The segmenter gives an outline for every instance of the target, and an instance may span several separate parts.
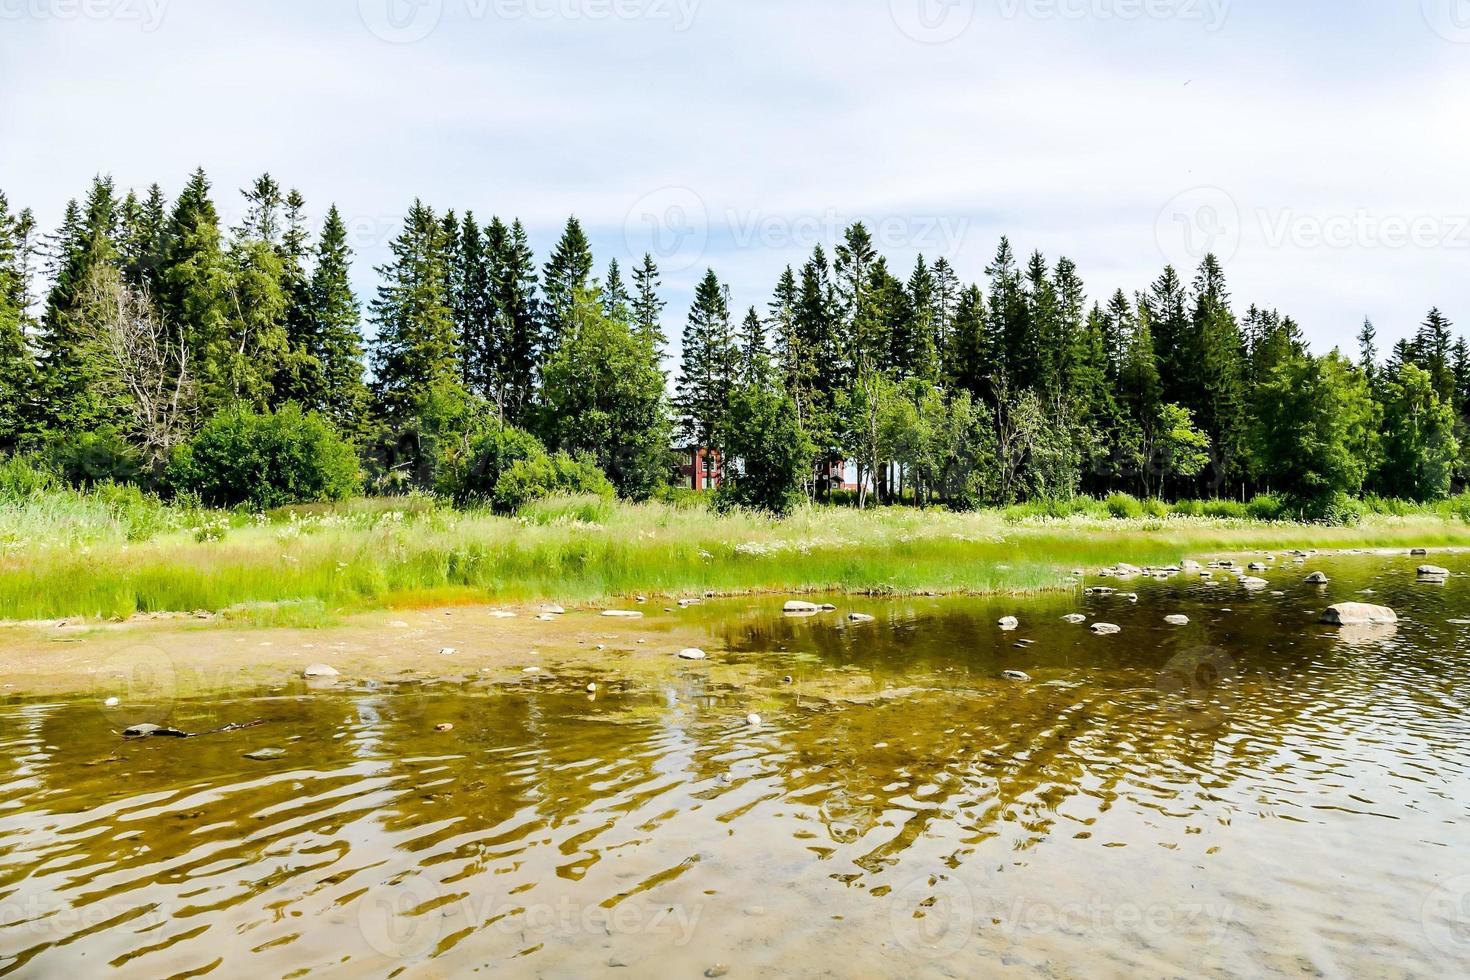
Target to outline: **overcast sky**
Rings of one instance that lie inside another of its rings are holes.
[[[0,188],[51,227],[97,171],[128,187],[160,181],[172,197],[194,166],[206,167],[226,217],[240,213],[238,189],[266,169],[305,194],[316,218],[335,200],[352,223],[363,295],[410,200],[525,220],[541,261],[571,212],[587,225],[601,266],[652,250],[666,269],[669,332],[678,335],[694,280],[708,264],[730,283],[737,306],[765,305],[778,272],[863,218],[904,275],[918,254],[947,256],[965,280],[979,279],[1002,233],[1020,250],[1073,257],[1095,298],[1146,287],[1167,261],[1192,267],[1206,247],[1221,252],[1239,308],[1255,301],[1297,316],[1317,349],[1350,345],[1365,314],[1376,320],[1385,344],[1411,331],[1433,303],[1470,328],[1470,0],[204,0],[0,0]]]

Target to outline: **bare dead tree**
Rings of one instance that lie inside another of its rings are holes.
[[[163,466],[174,448],[188,437],[193,423],[195,395],[190,352],[181,332],[169,330],[146,291],[132,288],[115,268],[101,267],[94,271],[87,284],[85,307],[90,339],[110,395],[114,396],[128,414],[129,429],[143,451],[145,464],[155,471]]]

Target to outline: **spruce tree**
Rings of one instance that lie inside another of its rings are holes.
[[[605,284],[601,294],[605,312],[608,317],[630,325],[633,319],[632,299],[623,280],[619,264],[615,258],[610,260]]]
[[[1139,299],[1140,319],[1146,311],[1151,337],[1158,362],[1159,373],[1164,383],[1164,397],[1167,401],[1183,404],[1187,402],[1185,374],[1191,354],[1186,348],[1190,330],[1187,290],[1173,266],[1166,266],[1159,278],[1152,284],[1148,293]]]
[[[741,354],[742,369],[741,380],[743,384],[753,384],[763,378],[769,365],[770,353],[765,322],[753,306],[748,311],[742,325],[741,334],[742,347]]]
[[[1378,363],[1379,353],[1376,341],[1377,335],[1376,328],[1371,319],[1365,317],[1362,329],[1358,335],[1359,353],[1359,366],[1364,373],[1371,388],[1375,388],[1378,380],[1379,365]]]
[[[727,291],[711,268],[699,283],[683,335],[680,372],[675,401],[683,435],[700,446],[712,446],[714,436],[724,423],[730,392],[737,380],[739,358],[732,324]]]
[[[989,396],[991,388],[989,382],[995,367],[995,356],[990,344],[991,333],[987,320],[984,294],[977,285],[972,284],[960,293],[956,305],[951,343],[949,349],[947,382],[953,389],[967,392],[975,399]]]
[[[500,347],[496,327],[496,307],[494,299],[492,245],[481,231],[473,213],[467,212],[458,233],[458,247],[453,260],[457,270],[451,278],[452,304],[460,352],[461,381],[467,390],[485,399],[493,399],[500,358]]]
[[[1245,382],[1244,345],[1238,324],[1230,308],[1230,298],[1221,267],[1213,255],[1207,255],[1202,262],[1194,284],[1195,302],[1185,365],[1181,371],[1184,383],[1182,404],[1192,410],[1201,427],[1210,437],[1220,456],[1216,471],[1217,478],[1228,479],[1237,474],[1244,459],[1247,418]]]
[[[1005,373],[1008,386],[1012,388],[1024,387],[1034,371],[1034,351],[1030,349],[1027,300],[1015,256],[1008,238],[1002,237],[995,256],[985,270],[990,283],[988,302],[988,320],[991,337],[989,346],[997,362],[996,368]]]
[[[406,218],[403,230],[390,246],[392,260],[377,270],[381,281],[369,311],[378,331],[372,345],[374,393],[384,416],[396,423],[408,420],[421,397],[458,382],[458,343],[452,311],[445,229],[430,207],[416,199]]]
[[[632,300],[632,322],[636,332],[650,341],[656,351],[662,354],[667,345],[667,340],[662,327],[661,319],[666,303],[658,294],[661,283],[659,272],[651,253],[645,253],[641,264],[634,270],[633,279],[635,293]]]
[[[542,337],[534,256],[525,230],[519,219],[507,230],[497,217],[492,223],[489,235],[494,301],[497,362],[494,400],[500,407],[504,417],[513,424],[522,425],[528,420],[538,376],[547,349]]]
[[[961,285],[953,268],[946,258],[941,256],[934,263],[931,270],[932,287],[930,309],[930,321],[933,334],[933,347],[937,354],[939,377],[948,378],[952,373],[948,361],[955,325],[955,320]]]
[[[576,297],[591,285],[594,261],[589,242],[578,220],[573,216],[568,220],[562,235],[545,266],[542,278],[544,331],[547,348],[553,351],[566,332],[570,311]]]
[[[350,284],[351,251],[347,242],[347,228],[334,204],[328,211],[316,249],[315,262],[308,289],[310,318],[309,353],[319,369],[322,384],[309,404],[326,415],[342,432],[360,434],[365,430],[369,405],[369,393],[363,380],[364,366],[359,304]]]
[[[224,252],[218,214],[210,195],[210,184],[202,168],[195,171],[176,200],[168,222],[158,300],[159,311],[165,322],[183,340],[202,391],[206,411],[212,411],[228,400],[228,364],[233,355],[229,325],[231,311],[238,308],[239,297],[232,294],[231,269]]]
[[[1454,382],[1452,366],[1452,323],[1437,307],[1430,310],[1416,335],[1412,345],[1416,365],[1429,374],[1435,391],[1442,402],[1448,403],[1454,396]]]
[[[35,365],[30,346],[30,264],[34,248],[34,219],[28,210],[13,214],[6,196],[0,191],[0,451],[13,451],[29,430],[35,413]]]

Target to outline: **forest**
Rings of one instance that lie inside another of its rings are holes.
[[[969,509],[1127,495],[1188,509],[1194,501],[1270,499],[1267,511],[1327,522],[1351,521],[1367,498],[1430,502],[1455,494],[1470,473],[1470,349],[1437,306],[1411,336],[1381,353],[1372,320],[1363,321],[1355,351],[1310,352],[1292,315],[1232,297],[1221,263],[1207,255],[1194,271],[1167,267],[1141,290],[1091,297],[1073,261],[1020,252],[1002,237],[980,283],[964,283],[944,257],[892,269],[861,222],[778,277],[769,296],[735,298],[713,268],[699,282],[674,355],[655,256],[599,266],[576,217],[540,263],[522,222],[412,203],[369,297],[353,294],[348,226],[335,206],[310,223],[304,198],[266,174],[245,189],[239,224],[226,228],[206,173],[197,170],[171,201],[160,186],[125,193],[101,176],[50,232],[0,194],[0,488],[131,485],[169,500],[248,508],[419,492],[508,513],[556,493],[591,493],[636,500],[679,495],[676,446],[709,447],[726,460],[717,505],[785,514],[804,500]],[[856,492],[829,485],[834,459],[857,470]]]

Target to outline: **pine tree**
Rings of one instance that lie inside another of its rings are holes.
[[[1378,361],[1379,353],[1376,341],[1377,331],[1371,319],[1365,317],[1362,329],[1358,335],[1358,341],[1360,354],[1359,365],[1366,377],[1371,388],[1376,388],[1378,378],[1379,366]]]
[[[201,378],[205,405],[208,411],[236,403],[260,410],[274,403],[278,383],[289,389],[300,387],[301,381],[293,367],[287,321],[303,272],[289,268],[300,258],[288,256],[285,243],[285,196],[280,186],[268,173],[242,192],[248,204],[245,219],[234,232],[227,258],[227,297],[225,334],[203,349],[206,369]]]
[[[901,376],[919,378],[931,382],[937,382],[941,376],[941,360],[939,342],[947,343],[950,326],[936,326],[936,320],[945,315],[940,308],[938,285],[935,275],[938,265],[931,269],[920,254],[905,290],[889,297],[890,319],[910,326],[911,338],[906,345],[908,352],[907,361],[901,365]]]
[[[328,211],[316,250],[315,263],[308,290],[311,329],[308,352],[318,367],[321,385],[309,405],[327,415],[342,432],[362,433],[366,426],[370,395],[364,382],[363,343],[360,324],[360,306],[350,284],[351,251],[347,243],[347,229],[335,204]]]
[[[568,221],[563,233],[546,265],[542,276],[544,333],[546,346],[553,351],[566,332],[570,310],[576,296],[590,287],[594,262],[589,242],[578,220],[572,216]]]
[[[834,284],[840,309],[841,322],[834,336],[836,361],[842,364],[856,364],[866,358],[877,364],[891,357],[891,353],[884,351],[887,339],[883,324],[883,314],[876,296],[873,268],[879,261],[870,233],[863,223],[857,222],[845,230],[843,242],[835,249]]]
[[[402,232],[390,245],[392,260],[377,270],[382,281],[370,310],[378,331],[372,345],[374,393],[385,417],[397,423],[407,419],[421,397],[459,380],[458,345],[451,305],[445,229],[431,208],[416,199],[406,218]]]
[[[1137,324],[1133,307],[1122,289],[1117,289],[1110,300],[1102,324],[1104,346],[1108,362],[1110,380],[1116,382],[1122,375],[1123,366],[1128,358]]]
[[[770,357],[770,353],[765,322],[753,306],[748,311],[742,325],[741,336],[742,343],[741,358],[742,365],[741,380],[743,384],[755,384],[764,376]]]
[[[461,382],[468,391],[487,399],[493,398],[500,352],[495,324],[496,307],[494,300],[492,247],[481,230],[472,212],[467,212],[457,234],[458,246],[454,261],[457,271],[451,278],[453,294],[453,311],[460,352]]]
[[[842,320],[840,303],[826,256],[821,247],[817,246],[808,262],[802,267],[794,312],[794,328],[800,342],[801,363],[798,373],[803,387],[810,387],[826,405],[830,407],[832,394],[845,389],[852,374],[851,364],[846,360],[842,334]]]
[[[641,263],[634,271],[633,278],[635,294],[632,300],[632,322],[636,332],[650,341],[656,351],[662,354],[667,345],[667,339],[662,328],[661,319],[666,303],[658,294],[661,283],[658,269],[651,254],[646,252]]]
[[[711,268],[697,286],[683,338],[680,375],[675,400],[683,435],[701,447],[712,446],[714,435],[724,423],[730,393],[737,379],[739,360],[731,318],[727,291]]]
[[[1190,409],[1221,455],[1216,475],[1227,480],[1238,471],[1238,463],[1244,459],[1247,418],[1246,409],[1244,346],[1238,324],[1230,308],[1230,299],[1221,267],[1213,255],[1207,255],[1202,262],[1194,285],[1195,301],[1185,367],[1181,370],[1183,387],[1181,404]]]
[[[930,321],[933,332],[933,348],[937,352],[939,376],[943,378],[951,377],[953,373],[948,362],[955,327],[957,307],[961,290],[960,282],[948,260],[941,256],[934,262],[931,272],[932,284]]]
[[[1055,331],[1052,340],[1052,369],[1056,391],[1070,395],[1083,367],[1079,359],[1090,358],[1090,344],[1084,336],[1086,325],[1086,290],[1074,262],[1064,256],[1058,260],[1052,282],[1056,302]]]
[[[806,392],[807,380],[801,372],[807,360],[802,351],[802,340],[797,331],[797,317],[798,289],[794,270],[788,264],[779,278],[768,307],[769,320],[774,329],[776,359],[788,390],[792,392],[800,416],[803,409],[803,396]]]
[[[1022,284],[1022,277],[1008,238],[1002,237],[992,262],[985,270],[990,282],[988,307],[991,338],[988,346],[997,362],[996,367],[1004,371],[1008,386],[1015,388],[1025,387],[1034,375],[1035,356],[1030,344],[1028,303]]]
[[[952,389],[967,392],[976,399],[987,396],[991,389],[989,382],[995,366],[995,356],[990,344],[991,332],[989,328],[984,295],[978,286],[972,284],[960,293],[956,305],[952,335],[953,339],[949,347],[947,382]]]
[[[1414,362],[1429,375],[1435,391],[1442,402],[1448,403],[1454,394],[1454,382],[1452,366],[1452,324],[1437,307],[1431,309],[1413,341]]]
[[[158,300],[159,311],[166,324],[178,333],[189,352],[208,412],[229,400],[228,368],[234,352],[229,327],[231,310],[238,309],[239,296],[232,295],[231,269],[224,252],[218,214],[210,196],[209,182],[202,168],[192,175],[174,205],[168,222]]]
[[[34,249],[34,218],[28,210],[13,214],[6,196],[0,191],[0,451],[12,451],[29,430],[37,408],[35,404],[35,365],[30,346],[29,334],[31,327],[30,264]]]
[[[620,266],[615,258],[610,260],[605,284],[601,293],[605,314],[610,318],[631,325],[633,317],[632,299],[622,278]]]
[[[522,425],[528,420],[546,348],[542,337],[534,256],[525,230],[519,219],[507,230],[497,217],[492,223],[488,236],[496,321],[495,330],[497,362],[494,400],[500,407],[504,417],[513,424]]]
[[[45,423],[70,432],[90,428],[106,422],[112,414],[101,395],[104,366],[90,336],[85,307],[89,285],[99,270],[116,267],[120,258],[116,243],[118,206],[111,177],[96,177],[83,208],[70,203],[61,229],[56,236],[51,257],[51,289],[48,295],[39,344]]]
[[[1186,349],[1190,328],[1187,291],[1173,266],[1166,266],[1159,278],[1151,286],[1147,296],[1139,298],[1140,318],[1146,313],[1153,345],[1158,362],[1158,370],[1164,384],[1163,396],[1167,401],[1184,404],[1187,394],[1184,376],[1191,355]]]

